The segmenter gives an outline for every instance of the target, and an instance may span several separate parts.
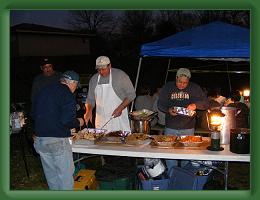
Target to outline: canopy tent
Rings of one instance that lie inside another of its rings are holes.
[[[179,57],[207,58],[249,58],[250,54],[250,33],[249,29],[238,26],[225,23],[217,21],[219,22],[214,22],[204,25],[193,28],[173,35],[155,42],[149,43],[142,45],[140,55],[144,57],[147,56]]]
[[[141,48],[139,63],[137,71],[137,75],[135,83],[135,89],[137,88],[138,80],[143,56],[144,57],[168,57],[169,59],[167,72],[165,81],[166,81],[171,62],[171,58],[175,57],[182,57],[202,59],[223,60],[231,60],[235,61],[244,60],[249,60],[250,56],[250,30],[239,26],[216,21],[208,24],[203,25],[184,31],[154,42],[150,43],[143,44]],[[131,109],[131,111],[133,107],[133,103]]]

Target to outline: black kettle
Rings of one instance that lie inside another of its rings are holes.
[[[250,129],[244,128],[236,128],[234,129],[230,129],[230,151],[234,153],[241,154],[249,154],[250,152]]]

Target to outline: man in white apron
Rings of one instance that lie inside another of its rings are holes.
[[[136,96],[134,88],[131,81],[126,73],[119,69],[112,68],[109,58],[105,56],[101,56],[96,59],[96,68],[98,72],[90,78],[88,95],[86,105],[86,113],[84,117],[87,125],[88,121],[92,122],[92,109],[96,106],[95,128],[102,128],[108,131],[130,131],[130,127],[127,108],[129,104],[133,101]],[[106,124],[107,120],[109,122]]]

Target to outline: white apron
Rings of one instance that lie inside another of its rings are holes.
[[[97,85],[95,89],[96,107],[96,115],[95,124],[96,128],[100,128],[109,120],[112,115],[113,111],[122,103],[122,101],[117,95],[114,90],[112,86],[112,72],[110,68],[109,83],[107,84],[98,84],[100,79],[100,75],[98,75]],[[120,131],[118,130],[126,131],[130,131],[130,127],[127,108],[125,108],[122,112],[121,116],[112,119],[103,129],[105,129],[108,131]]]

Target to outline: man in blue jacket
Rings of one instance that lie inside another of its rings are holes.
[[[60,82],[52,84],[41,90],[34,100],[32,110],[32,116],[35,122],[35,129],[36,137],[34,142],[34,146],[37,153],[39,153],[44,171],[47,181],[50,190],[73,190],[74,182],[73,178],[74,168],[72,149],[69,140],[72,128],[77,128],[84,125],[84,120],[81,118],[76,118],[76,101],[73,94],[79,84],[79,75],[73,71],[67,71],[61,76]]]

